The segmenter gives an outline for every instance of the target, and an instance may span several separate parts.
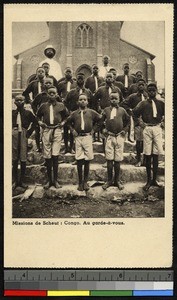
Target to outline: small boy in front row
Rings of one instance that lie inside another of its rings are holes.
[[[86,94],[80,94],[78,101],[79,109],[76,110],[68,117],[67,122],[70,126],[70,128],[75,138],[75,148],[76,152],[75,156],[77,163],[77,168],[79,181],[78,190],[81,191],[85,190],[85,191],[89,190],[88,181],[90,161],[93,159],[93,153],[92,134],[94,130],[94,124],[100,120],[101,120],[102,116],[95,111],[91,109],[87,108],[88,103],[88,99]],[[84,165],[84,179],[82,171]]]
[[[105,108],[102,114],[103,115],[102,120],[105,121],[105,128],[103,132],[106,136],[105,152],[105,156],[107,161],[107,167],[108,181],[101,187],[105,190],[112,185],[113,177],[113,164],[114,166],[114,174],[115,172],[114,181],[114,185],[118,187],[120,191],[124,188],[120,181],[120,163],[123,159],[123,153],[125,136],[129,126],[130,121],[130,117],[126,111],[123,107],[119,107],[120,97],[119,93],[114,91],[109,95],[110,101],[110,106]]]

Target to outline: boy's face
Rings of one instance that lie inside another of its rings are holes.
[[[84,84],[84,77],[82,76],[77,76],[77,83],[79,86],[83,86]]]
[[[106,83],[109,84],[113,83],[114,79],[113,78],[113,74],[111,73],[107,73],[106,78]]]
[[[126,65],[124,67],[124,74],[127,75],[128,75],[129,71],[129,67],[130,66]]]
[[[117,73],[115,72],[117,71],[113,70],[110,72],[113,74],[113,78],[115,81]]]
[[[53,87],[53,79],[51,78],[45,78],[44,80],[44,84],[46,88],[47,89],[49,89],[52,85]]]
[[[140,79],[142,79],[142,73],[140,72],[139,71],[136,75],[137,80]]]
[[[139,82],[138,85],[138,91],[143,92],[145,88],[144,82]]]
[[[98,70],[99,70],[97,66],[93,66],[92,71],[94,76],[95,74],[95,76],[98,75]]]
[[[149,98],[151,99],[155,98],[156,94],[156,90],[157,91],[155,87],[156,86],[150,86],[150,88],[149,86],[147,90]]]
[[[37,71],[37,76],[39,79],[43,79],[45,75],[45,70],[43,68],[39,68]]]
[[[78,102],[79,106],[79,107],[83,108],[87,107],[88,103],[88,100],[86,95],[80,95],[79,98]]]
[[[42,65],[43,69],[44,67],[45,73],[47,76],[49,74],[50,66],[47,64]]]
[[[66,79],[70,80],[72,77],[72,71],[68,69],[68,70],[65,71],[65,75]]]
[[[117,93],[111,93],[110,96],[110,101],[112,106],[117,106],[119,104],[120,100],[119,94]]]
[[[17,107],[17,108],[21,108],[25,105],[24,104],[25,97],[21,95],[17,96],[16,95],[15,101],[16,102],[14,102]]]
[[[48,88],[48,93],[50,101],[54,101],[55,100],[57,96],[57,92],[56,88],[50,88],[49,90]]]

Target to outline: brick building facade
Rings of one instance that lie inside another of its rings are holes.
[[[110,64],[117,69],[118,74],[122,74],[122,65],[127,61],[130,65],[130,73],[134,73],[139,70],[142,70],[144,78],[149,82],[155,79],[155,70],[153,62],[152,62],[155,57],[154,55],[140,48],[139,47],[121,39],[120,35],[123,22],[47,22],[49,29],[49,38],[48,40],[21,53],[15,56],[17,61],[14,66],[13,79],[13,86],[14,92],[26,87],[28,79],[35,71],[41,61],[45,59],[44,52],[45,47],[49,44],[52,44],[56,50],[56,54],[55,58],[60,64],[63,72],[66,66],[71,66],[75,74],[79,71],[83,71],[87,77],[91,72],[91,65],[96,62],[100,67],[102,64],[102,57],[106,54],[110,56],[111,60]]]

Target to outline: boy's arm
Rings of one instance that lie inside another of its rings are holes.
[[[144,101],[140,102],[139,102],[137,106],[132,110],[134,116],[138,118],[139,117],[141,116],[144,103]]]
[[[32,87],[33,83],[32,81],[31,84],[30,82],[25,90],[24,90],[22,94],[25,98],[25,102],[27,103],[31,103],[31,100],[29,95],[32,91]]]
[[[101,111],[99,105],[99,103],[101,95],[100,88],[98,88],[98,89],[95,93],[93,99],[93,109],[94,109],[99,112]]]
[[[65,106],[62,113],[62,118],[61,127],[63,127],[67,121],[68,116],[69,118],[69,113],[67,108]]]
[[[123,119],[123,127],[124,125],[123,130],[126,134],[127,133],[130,125],[130,118],[129,114],[125,111],[127,110],[124,110]]]
[[[71,113],[71,115],[66,119],[66,123],[70,129],[74,137],[76,137],[78,134],[74,128],[74,122],[73,113]]]
[[[37,120],[40,127],[41,126],[43,128],[47,127],[45,126],[47,125],[43,122],[41,120],[43,116],[43,108],[44,104],[42,104],[39,108],[36,115],[37,116]]]
[[[89,94],[89,102],[88,100],[89,104],[89,108],[93,108],[93,104],[94,106],[93,102],[93,98],[94,100],[93,95],[90,89],[87,89]]]
[[[36,128],[37,127],[39,126],[38,123],[36,116],[31,112],[29,110],[30,122],[31,120],[30,124],[31,122],[31,127],[27,130],[26,135],[26,136],[28,139]]]
[[[132,110],[131,107],[131,103],[130,105],[131,101],[131,95],[127,97],[120,105],[122,107],[123,107],[130,115]]]

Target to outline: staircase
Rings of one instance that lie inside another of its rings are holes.
[[[124,183],[141,182],[146,182],[146,172],[145,167],[135,167],[136,160],[135,149],[135,144],[125,141],[124,152],[124,158],[121,164],[121,179]],[[34,139],[29,139],[29,146],[30,150],[28,153],[28,160],[27,165],[26,178],[27,182],[31,183],[35,183],[42,184],[46,181],[47,175],[45,166],[43,165],[44,161],[42,154],[36,152],[36,147]],[[77,166],[72,164],[75,160],[74,154],[66,153],[68,154],[62,154],[64,151],[64,146],[62,143],[61,152],[59,159],[59,170],[58,181],[62,184],[72,184],[76,185],[78,183]],[[106,161],[103,152],[103,148],[102,143],[97,142],[93,143],[94,155],[93,162],[91,160],[89,181],[106,181],[107,177]],[[159,156],[159,169],[158,174],[163,182],[164,172],[164,154]]]

